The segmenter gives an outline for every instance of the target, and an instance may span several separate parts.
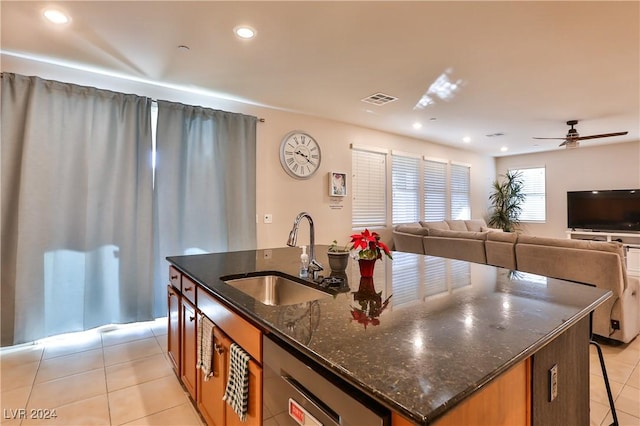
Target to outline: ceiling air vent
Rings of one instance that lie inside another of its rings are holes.
[[[380,106],[397,100],[399,98],[378,92],[367,97],[362,99],[362,101],[368,103]]]

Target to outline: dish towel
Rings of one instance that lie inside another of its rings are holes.
[[[204,374],[204,380],[207,381],[213,376],[213,332],[214,326],[213,322],[203,315],[200,315],[199,321],[197,323],[197,340],[198,344],[197,353],[197,363],[196,367],[202,370]]]
[[[249,381],[249,361],[250,357],[241,347],[233,342],[230,347],[230,356],[228,380],[223,398],[237,414],[242,422],[246,421],[248,407]]]

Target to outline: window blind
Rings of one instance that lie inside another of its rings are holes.
[[[419,158],[396,155],[392,155],[392,220],[394,225],[396,224],[418,222],[420,214],[419,195],[420,190],[419,177]]]
[[[545,174],[545,167],[537,168],[517,169],[509,170],[520,174],[523,185],[523,192],[526,196],[522,206],[522,211],[519,219],[522,221],[537,222],[544,222],[546,219],[546,197]]]
[[[465,165],[451,164],[451,180],[450,184],[451,192],[451,219],[458,220],[471,219],[470,202],[470,167]]]
[[[424,221],[437,221],[446,219],[446,207],[447,201],[446,194],[446,185],[447,163],[433,160],[424,160]]]
[[[386,154],[352,149],[352,169],[353,173],[352,180],[353,193],[352,216],[352,227],[355,228],[386,226]]]

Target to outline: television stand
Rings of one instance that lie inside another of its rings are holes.
[[[627,267],[627,274],[640,277],[640,233],[634,233],[614,231],[604,231],[582,230],[571,229],[567,231],[567,238],[572,239],[597,241],[616,242],[622,243],[625,247]]]

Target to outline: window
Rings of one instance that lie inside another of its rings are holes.
[[[419,158],[396,155],[392,155],[392,206],[393,224],[410,223],[419,221],[420,215],[420,207],[419,203],[420,193],[419,170]]]
[[[381,227],[386,226],[386,153],[368,151],[353,149],[352,154],[352,167],[353,175],[352,184],[353,188],[352,225],[353,228],[375,227]]]
[[[456,220],[471,219],[470,204],[470,167],[466,165],[451,163],[451,170],[450,185],[451,191],[451,219]]]
[[[539,167],[541,168],[510,169],[511,172],[519,173],[523,183],[523,192],[526,196],[525,200],[522,206],[522,210],[519,220],[526,222],[544,222],[546,219],[546,200],[545,177],[545,167]]]
[[[447,163],[435,160],[424,160],[424,221],[438,221],[446,219],[447,190],[446,185]]]

